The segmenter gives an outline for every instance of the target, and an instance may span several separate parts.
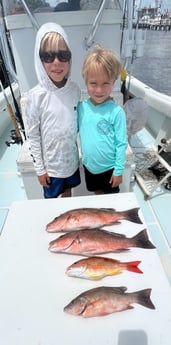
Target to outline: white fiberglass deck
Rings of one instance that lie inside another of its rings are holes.
[[[142,211],[144,218],[152,237],[155,242],[161,261],[170,284],[171,284],[171,236],[170,221],[171,199],[171,192],[166,190],[160,195],[158,195],[149,200],[144,200],[144,195],[136,182],[131,182],[131,189],[135,194]],[[14,201],[18,201],[27,200],[26,194],[23,185],[22,180],[17,170],[16,162],[20,149],[20,145],[15,144],[7,147],[4,141],[9,140],[10,132],[10,127],[0,139],[0,233],[2,229],[9,210]],[[133,147],[141,146],[142,144],[141,136],[143,135],[143,141],[144,139],[144,132],[140,131],[133,139],[131,143]],[[82,184],[75,192],[76,196],[88,194],[86,191],[84,181]],[[146,138],[148,144],[150,145],[150,138]],[[116,198],[114,194],[112,198]]]
[[[125,271],[121,274],[110,277],[105,277],[101,282],[69,277],[64,273],[67,267],[81,256],[52,253],[48,250],[48,243],[61,234],[47,233],[45,230],[46,224],[59,214],[73,208],[86,207],[107,207],[122,210],[137,207],[138,204],[134,193],[121,193],[116,195],[92,196],[84,196],[72,198],[43,200],[31,200],[13,203],[1,235],[0,244],[0,299],[1,303],[0,314],[0,332],[2,345],[31,345],[35,344],[54,345],[58,344],[71,345],[98,345],[123,345],[127,344],[125,337],[130,344],[153,345],[170,345],[171,339],[170,331],[171,321],[171,310],[170,287],[162,266],[156,249],[132,248],[128,251],[104,255],[123,261],[141,260],[140,264],[143,274]],[[138,304],[133,304],[134,308],[104,316],[84,319],[80,316],[75,316],[64,313],[63,309],[71,300],[84,291],[101,286],[109,286],[113,287],[126,286],[128,293],[151,288],[151,299],[156,309],[149,309]],[[124,234],[128,237],[134,236],[146,227],[141,209],[139,215],[143,223],[137,224],[124,220],[119,224],[106,227],[108,230]],[[155,242],[150,235],[150,231],[147,230],[148,235],[154,245]]]

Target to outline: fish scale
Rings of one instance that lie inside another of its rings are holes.
[[[124,220],[139,224],[143,224],[138,214],[140,208],[136,207],[128,210],[121,211],[117,211],[111,208],[83,208],[73,209],[63,213],[55,218],[50,222],[46,226],[46,231],[51,232],[67,232],[75,230],[81,230],[98,228],[102,228],[103,226],[107,226],[117,224]]]
[[[101,287],[94,288],[86,291],[82,293],[72,300],[69,304],[64,307],[64,312],[73,315],[79,315],[84,317],[88,317],[103,316],[109,314],[135,308],[131,305],[134,303],[137,303],[147,308],[152,309],[156,309],[150,298],[151,294],[151,289],[149,288],[130,293],[126,292],[128,287],[119,287],[99,286]]]
[[[66,269],[66,274],[69,276],[73,277],[77,277],[86,279],[97,280],[101,279],[106,276],[114,275],[122,273],[123,270],[127,270],[133,272],[140,273],[144,273],[139,269],[138,265],[142,262],[141,261],[121,262],[121,261],[110,258],[104,257],[100,257],[94,256],[96,257],[91,257],[84,259],[79,260],[75,262]]]
[[[119,234],[105,230],[101,229],[89,229],[87,230],[73,231],[60,236],[54,240],[49,243],[49,249],[51,252],[71,254],[90,256],[98,254],[108,253],[113,252],[123,251],[127,250],[132,247],[136,247],[148,249],[156,248],[149,239],[146,228],[144,229],[137,234],[131,238],[126,237],[125,235]]]

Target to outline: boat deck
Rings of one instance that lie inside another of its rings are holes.
[[[139,204],[151,236],[156,246],[167,277],[171,286],[171,239],[170,218],[169,213],[171,209],[171,192],[165,189],[159,193],[157,192],[151,199],[147,200],[144,199],[144,194],[137,183],[134,180],[131,184],[131,189],[130,191],[135,193],[137,200]],[[4,223],[11,205],[15,201],[22,201],[27,199],[21,177],[17,170],[16,162],[20,149],[20,145],[15,144],[8,147],[5,142],[9,140],[10,132],[10,126],[0,139],[0,213],[0,234],[3,229]],[[151,143],[151,138],[145,133],[141,131],[132,137],[131,144],[134,151],[138,155],[141,147],[143,146],[142,142],[146,137],[146,145],[150,147]],[[75,196],[87,194],[84,183],[75,192]]]

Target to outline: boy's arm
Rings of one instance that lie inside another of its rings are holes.
[[[40,115],[38,110],[29,97],[28,98],[26,108],[26,115],[27,127],[26,129],[28,141],[29,141],[31,154],[33,158],[33,162],[36,172],[37,175],[40,176],[46,173],[43,162],[42,146],[40,128]]]

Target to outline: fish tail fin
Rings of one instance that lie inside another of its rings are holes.
[[[133,262],[128,262],[127,265],[127,270],[130,271],[137,273],[143,273],[142,269],[141,271],[140,268],[137,266],[142,262],[140,261],[131,261]]]
[[[142,224],[142,222],[138,214],[139,208],[137,207],[138,208],[133,208],[126,211],[125,212],[125,219],[134,223]]]
[[[141,231],[136,235],[132,238],[135,242],[135,246],[138,247],[148,249],[154,249],[155,247],[151,241],[150,241],[148,237],[147,231],[148,230],[144,229]]]
[[[151,294],[151,288],[142,290],[136,292],[137,296],[137,303],[141,305],[150,309],[155,309],[155,307],[150,298]]]

